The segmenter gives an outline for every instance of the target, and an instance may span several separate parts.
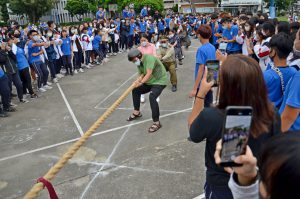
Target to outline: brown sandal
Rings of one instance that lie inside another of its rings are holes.
[[[138,115],[137,115],[133,113],[132,113],[127,120],[128,121],[132,121],[137,119],[143,116],[142,115],[140,112]]]
[[[152,125],[148,130],[149,133],[153,133],[159,130],[162,126],[160,122],[158,123],[153,123]]]

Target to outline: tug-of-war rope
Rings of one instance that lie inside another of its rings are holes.
[[[132,91],[136,86],[134,82],[104,113],[84,134],[81,138],[72,145],[63,156],[61,156],[57,163],[53,166],[50,169],[45,175],[37,180],[37,182],[31,189],[24,197],[24,199],[35,199],[41,190],[43,190],[45,186],[48,190],[51,199],[58,199],[58,197],[50,181],[55,177],[57,173],[61,170],[80,148],[82,146],[83,146],[93,133],[97,132],[96,131],[100,126],[116,109],[126,98]],[[138,79],[139,80],[143,79],[141,75]]]

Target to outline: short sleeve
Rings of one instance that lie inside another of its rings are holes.
[[[300,77],[299,75],[297,75],[290,81],[292,81],[290,87],[290,92],[288,94],[286,104],[292,107],[296,108],[300,108]]]
[[[31,49],[32,48],[33,42],[30,41],[28,44],[28,49]]]
[[[196,58],[196,63],[199,64],[205,64],[205,57],[203,52],[202,51],[200,47],[197,51]]]
[[[234,37],[238,35],[238,28],[236,27],[234,27],[232,31],[232,36]]]

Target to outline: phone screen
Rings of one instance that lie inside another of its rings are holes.
[[[219,49],[222,53],[226,53],[228,43],[224,42],[221,42],[219,45]]]
[[[215,84],[215,85],[213,86],[218,85],[218,78],[219,74],[218,76],[219,70],[219,61],[215,60],[213,61],[207,61],[206,65],[208,72],[207,77],[207,81],[209,82],[213,80],[214,80]]]
[[[252,117],[252,107],[246,108],[232,108],[227,109],[227,113],[226,118],[222,141],[221,161],[221,165],[226,166],[238,166],[232,161],[238,156],[244,154],[248,141],[249,134],[249,130],[251,125]]]

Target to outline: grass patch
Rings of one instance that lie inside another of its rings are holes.
[[[277,17],[278,21],[288,21],[288,17],[286,16],[279,16],[281,17]]]

